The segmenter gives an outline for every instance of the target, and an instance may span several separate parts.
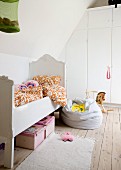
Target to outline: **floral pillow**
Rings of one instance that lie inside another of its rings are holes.
[[[45,85],[48,86],[46,85],[52,86],[53,85],[53,81],[50,77],[46,75],[43,76],[39,75],[41,76],[37,76],[33,77],[33,80],[37,81],[39,84],[43,86],[44,85]]]
[[[59,76],[51,76],[43,75],[45,76],[39,75],[38,76],[34,76],[33,79],[33,80],[37,81],[40,85],[44,86],[48,86],[59,85],[61,80],[61,77]]]

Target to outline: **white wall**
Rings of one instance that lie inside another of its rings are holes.
[[[8,76],[9,79],[13,80],[15,84],[20,84],[24,81],[28,80],[29,74],[29,59],[25,57],[15,56],[13,55],[0,53],[0,76],[4,76],[2,75]]]
[[[0,53],[4,53],[33,58],[38,58],[44,55],[45,54],[49,54],[54,57],[58,58],[62,51],[67,41],[78,23],[84,12],[86,8],[88,8],[91,4],[95,2],[97,0],[35,0],[23,0],[19,1],[19,18],[20,30],[22,30],[18,33],[7,34],[7,33],[0,32]]]

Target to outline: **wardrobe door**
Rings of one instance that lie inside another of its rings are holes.
[[[121,27],[121,6],[118,6],[118,8],[113,8],[113,27]]]
[[[105,91],[106,93],[106,102],[110,102],[110,79],[107,79],[107,67],[110,66],[111,66],[111,29],[109,28],[94,28],[88,30],[88,89],[91,90],[101,91]],[[110,78],[109,75],[108,78]]]
[[[71,37],[67,45],[66,51],[66,55],[67,73],[67,90],[68,98],[73,99],[77,97],[84,98],[85,98],[85,93],[87,85],[87,30],[83,29],[85,30],[81,29],[83,30],[78,30],[74,32],[74,33]]]
[[[102,8],[94,8],[88,11],[89,17],[88,25],[89,29],[93,28],[97,29],[95,28],[107,28],[112,26],[112,9]]]
[[[112,76],[111,91],[111,101],[112,103],[116,103],[121,104],[121,26],[119,27],[117,27],[113,28],[112,33]]]

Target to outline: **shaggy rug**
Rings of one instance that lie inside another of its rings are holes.
[[[91,157],[94,145],[94,140],[86,138],[81,138],[77,137],[71,142],[67,141],[67,142],[62,141],[60,135],[58,134],[52,134],[40,145],[18,166],[16,170],[89,170],[91,165]]]

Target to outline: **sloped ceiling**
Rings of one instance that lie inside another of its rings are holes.
[[[19,3],[19,7],[18,11],[19,17],[19,22],[21,31],[18,33],[13,33],[9,34],[1,32],[0,33],[0,53],[5,53],[10,54],[27,57],[33,58],[37,58],[42,56],[45,54],[49,54],[54,57],[58,58],[67,41],[71,35],[76,26],[79,22],[82,16],[87,8],[92,5],[97,1],[95,0],[35,0],[20,0]]]
[[[107,6],[108,4],[108,0],[97,0],[95,3],[90,6],[90,7],[94,7]]]

